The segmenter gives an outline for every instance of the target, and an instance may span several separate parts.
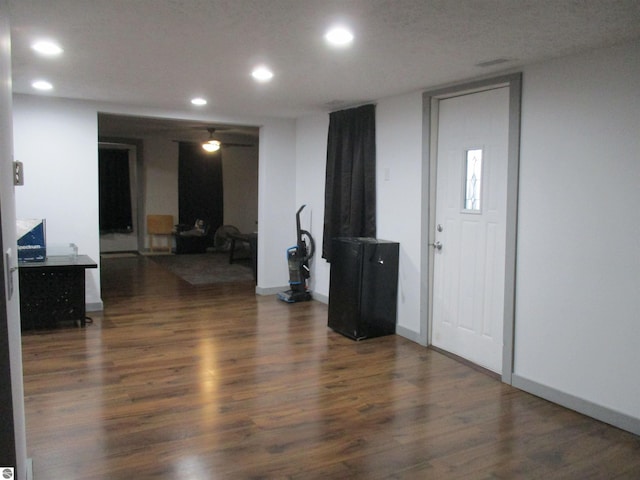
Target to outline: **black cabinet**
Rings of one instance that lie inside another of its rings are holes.
[[[397,304],[398,265],[399,243],[372,238],[354,237],[333,238],[330,277],[328,327],[352,339],[359,340],[395,333]]]
[[[97,264],[89,257],[85,255],[80,255],[72,259],[67,256],[50,256],[42,262],[19,263],[20,301],[21,324],[23,330],[45,328],[54,328],[64,321],[76,322],[84,327],[86,320],[85,287],[85,270],[89,268],[97,268]]]

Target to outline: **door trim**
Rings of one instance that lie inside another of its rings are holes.
[[[423,148],[421,237],[428,240],[421,243],[421,279],[422,291],[420,303],[421,318],[420,327],[420,344],[431,345],[432,308],[433,302],[433,250],[427,245],[434,242],[435,230],[435,193],[439,102],[444,99],[504,87],[509,87],[509,114],[506,221],[504,312],[503,325],[503,354],[501,380],[505,383],[512,384],[514,354],[516,266],[518,181],[519,177],[521,92],[522,88],[522,73],[510,74],[432,90],[423,93]]]

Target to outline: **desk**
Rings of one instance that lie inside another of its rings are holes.
[[[239,259],[235,257],[236,242],[242,242],[248,244],[250,252],[250,256],[254,279],[257,283],[257,233],[227,233],[230,240],[229,261],[230,264]]]
[[[19,262],[20,302],[21,321],[22,329],[55,328],[61,321],[72,321],[79,322],[82,327],[86,325],[85,280],[85,269],[90,268],[97,268],[97,264],[89,257],[85,255],[78,255],[75,259],[68,256],[50,256],[43,262]]]

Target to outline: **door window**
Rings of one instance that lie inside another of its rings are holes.
[[[466,149],[465,170],[465,185],[464,208],[465,212],[481,212],[482,162],[483,149]]]

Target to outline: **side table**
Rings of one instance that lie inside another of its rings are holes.
[[[96,262],[86,255],[79,255],[74,258],[67,256],[50,256],[43,262],[19,262],[20,302],[21,324],[23,330],[57,327],[60,322],[67,321],[74,321],[82,326],[86,326],[85,275],[85,270],[89,268],[97,268]]]

